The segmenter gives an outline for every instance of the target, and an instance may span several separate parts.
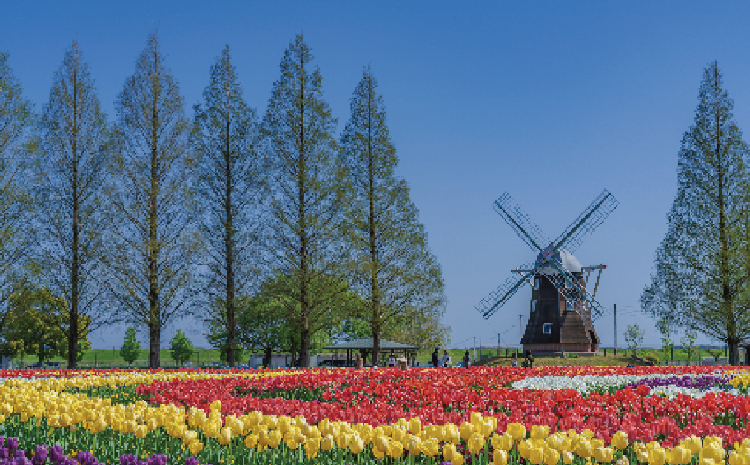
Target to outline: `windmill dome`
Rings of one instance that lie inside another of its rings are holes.
[[[550,261],[554,261],[561,264],[565,269],[571,273],[582,273],[582,266],[575,256],[571,253],[564,249],[560,249],[550,257]],[[544,266],[540,271],[544,274],[557,274],[557,270],[550,266]],[[542,261],[542,253],[540,253],[537,259],[538,263]]]

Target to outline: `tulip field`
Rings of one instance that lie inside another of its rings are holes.
[[[595,465],[599,464],[750,465],[750,374],[742,370],[717,370],[713,367],[541,367],[535,368],[475,367],[465,368],[354,369],[162,370],[2,370],[0,389],[0,465],[76,465],[119,464],[123,465],[366,464],[472,464]]]

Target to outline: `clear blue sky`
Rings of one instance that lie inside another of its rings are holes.
[[[120,2],[68,1],[5,2],[0,15],[0,49],[10,53],[10,65],[39,110],[47,100],[53,76],[71,42],[77,39],[94,76],[105,111],[114,119],[113,104],[150,33],[157,26],[163,50],[189,107],[200,101],[210,67],[226,43],[230,45],[248,103],[263,114],[284,51],[297,32],[303,32],[321,70],[325,95],[342,129],[348,117],[348,102],[365,66],[371,64],[387,106],[388,124],[401,161],[397,172],[407,180],[429,236],[429,244],[442,266],[448,301],[445,323],[452,327],[452,347],[463,347],[480,341],[495,343],[500,332],[505,343],[518,343],[518,314],[528,315],[528,286],[486,322],[473,307],[507,278],[511,269],[534,259],[534,255],[492,209],[492,202],[508,190],[549,236],[556,237],[606,186],[620,202],[619,207],[575,254],[583,265],[606,263],[597,298],[606,307],[618,304],[618,343],[623,346],[625,325],[637,323],[646,329],[646,345],[660,342],[652,320],[639,314],[639,295],[649,280],[655,251],[666,230],[666,215],[676,192],[676,167],[681,138],[693,120],[702,72],[708,62],[718,59],[740,128],[750,131],[750,3],[737,1],[583,2],[402,2],[301,2],[153,1]],[[94,348],[120,347],[124,330],[95,332],[91,337]],[[179,327],[193,329],[188,335],[201,347],[207,344],[198,327],[186,321],[166,330],[162,340],[167,342]],[[604,345],[613,345],[613,319],[605,316],[595,325]]]

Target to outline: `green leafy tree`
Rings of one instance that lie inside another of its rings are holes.
[[[10,298],[10,303],[13,308],[3,331],[6,341],[15,342],[19,352],[37,354],[40,363],[47,359],[64,353],[64,343],[70,323],[69,318],[68,305],[64,298],[52,294],[48,289],[38,288],[25,284],[16,288]],[[87,340],[88,330],[88,319],[84,317],[79,317],[78,326],[85,332],[82,338]]]
[[[642,344],[645,331],[640,329],[639,325],[635,324],[633,325],[629,325],[624,333],[626,344],[627,342],[629,349],[633,350],[633,357],[636,357],[637,348]]]
[[[37,216],[40,226],[41,260],[45,268],[45,279],[54,292],[64,296],[69,303],[70,325],[67,341],[68,368],[75,368],[78,360],[76,355],[86,343],[79,347],[80,330],[76,324],[80,315],[96,316],[97,307],[102,308],[102,287],[95,282],[100,267],[98,258],[103,248],[101,227],[104,208],[101,199],[108,132],[106,118],[101,109],[94,82],[76,41],[66,53],[62,65],[54,76],[48,104],[44,108],[37,133],[39,138],[35,143],[40,161],[37,167],[37,179],[35,193],[37,201]]]
[[[183,334],[181,330],[178,330],[176,334],[171,341],[170,349],[172,358],[175,360],[179,367],[183,365],[192,355],[194,350],[192,342]]]
[[[104,257],[112,279],[106,281],[109,290],[117,302],[116,309],[111,321],[126,321],[147,326],[149,333],[149,367],[159,368],[162,329],[176,318],[189,314],[193,309],[195,289],[193,268],[200,242],[195,231],[196,209],[192,191],[194,163],[188,152],[191,125],[185,114],[177,83],[167,67],[160,49],[157,33],[149,35],[148,44],[137,60],[135,73],[128,78],[116,102],[117,120],[115,131],[116,150],[110,160],[111,178],[106,190],[112,212],[109,233],[109,247]]]
[[[299,349],[301,366],[309,366],[311,343],[313,337],[326,326],[325,318],[333,300],[345,290],[338,280],[324,278],[339,275],[346,252],[339,230],[342,209],[336,166],[337,146],[333,135],[336,128],[336,121],[322,95],[322,79],[320,71],[311,64],[313,57],[302,35],[298,35],[287,49],[281,62],[281,77],[275,82],[263,123],[263,130],[270,160],[267,191],[268,215],[268,247],[276,252],[272,266],[294,283],[292,293],[279,294],[289,316],[287,320],[300,330],[295,344]],[[320,283],[316,293],[312,291],[313,282]]]
[[[204,91],[204,104],[195,106],[195,131],[194,144],[201,159],[198,170],[198,196],[204,209],[200,228],[209,261],[210,279],[207,286],[212,295],[222,299],[224,305],[207,307],[218,311],[209,313],[208,318],[212,324],[225,329],[227,341],[223,348],[229,366],[234,368],[237,325],[237,299],[250,285],[254,284],[259,273],[257,265],[257,238],[253,206],[257,205],[262,177],[257,149],[257,127],[255,111],[247,106],[242,96],[242,90],[232,63],[229,48],[226,47],[217,61],[211,68],[209,84]]]
[[[696,353],[697,348],[695,344],[697,337],[697,333],[693,330],[687,329],[685,334],[681,340],[681,344],[687,353],[688,365],[693,358]]]
[[[678,158],[678,190],[668,217],[668,231],[656,254],[655,269],[651,284],[645,289],[641,299],[643,310],[657,317],[667,316],[678,325],[687,327],[727,343],[729,347],[729,363],[736,366],[739,362],[738,342],[750,336],[750,224],[750,188],[746,164],[748,151],[740,130],[732,118],[733,103],[723,86],[723,77],[714,61],[705,69],[700,89],[694,123],[684,135]]]
[[[410,326],[416,313],[443,314],[445,306],[444,285],[439,264],[428,248],[426,231],[418,218],[418,210],[409,198],[409,191],[405,180],[397,177],[394,171],[398,162],[395,148],[389,136],[383,99],[377,91],[377,82],[370,69],[366,68],[351,100],[351,117],[345,128],[341,140],[341,153],[347,197],[346,210],[347,239],[352,245],[352,282],[367,303],[367,309],[361,316],[369,323],[374,346],[374,359],[379,360],[381,338],[388,327]]]
[[[127,328],[124,341],[120,351],[122,358],[131,365],[137,360],[141,349],[139,341],[136,338],[136,330],[131,326]]]
[[[16,79],[8,62],[8,54],[0,51],[0,313],[0,331],[1,333],[11,308],[8,299],[13,288],[13,284],[21,273],[19,267],[27,253],[33,249],[34,237],[29,234],[26,221],[32,207],[32,199],[24,188],[23,167],[19,156],[21,145],[24,139],[25,131],[32,123],[32,104],[22,96],[22,88],[20,82]]]
[[[668,318],[662,318],[657,321],[657,327],[662,336],[661,339],[662,344],[662,348],[664,355],[664,361],[669,360],[670,355],[673,349],[674,344],[671,338],[673,334],[673,329],[670,324]]]

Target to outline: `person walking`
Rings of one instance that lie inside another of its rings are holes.
[[[451,362],[451,358],[447,350],[444,350],[444,354],[442,359],[441,364],[444,367],[449,367]]]
[[[432,366],[434,367],[438,367],[439,365],[439,349],[437,346],[432,354]]]
[[[464,367],[468,368],[469,366],[470,355],[468,350],[467,349],[463,357],[463,363]]]

